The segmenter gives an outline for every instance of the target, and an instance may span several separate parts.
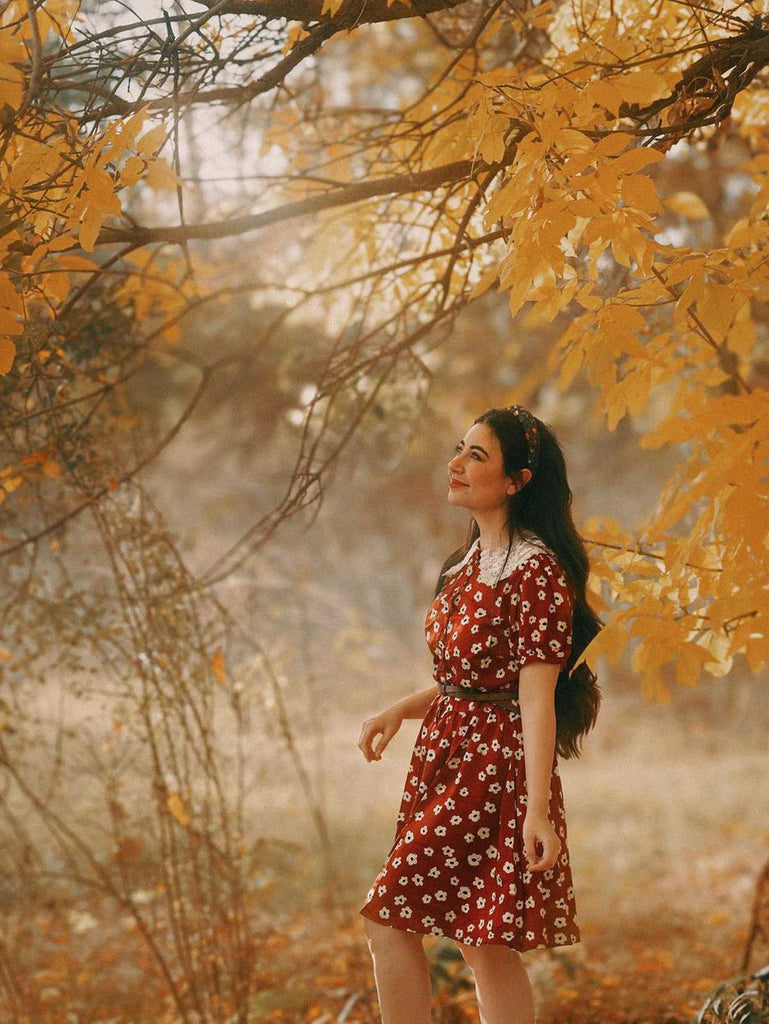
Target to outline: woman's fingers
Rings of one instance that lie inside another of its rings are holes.
[[[535,835],[529,844],[524,847],[529,870],[544,871],[554,866],[561,849],[560,839],[553,833],[545,833],[542,837]],[[536,843],[541,842],[542,854],[536,854]]]
[[[382,753],[395,733],[393,729],[387,727],[383,729],[381,738],[375,748],[375,754],[380,758]]]
[[[367,761],[375,760],[379,760],[381,756],[380,752],[374,750],[372,745],[375,736],[382,731],[382,727],[375,722],[364,722],[362,729],[361,736],[358,745]]]
[[[401,718],[395,714],[387,713],[364,721],[358,745],[368,761],[381,759],[382,753],[400,727]],[[381,733],[380,739],[374,744],[374,738]]]

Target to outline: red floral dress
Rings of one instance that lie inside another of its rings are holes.
[[[527,795],[521,714],[517,700],[512,708],[438,692],[426,713],[413,748],[391,848],[358,913],[402,930],[452,938],[467,945],[502,944],[520,951],[579,943],[558,757],[554,751],[548,815],[562,843],[556,864],[545,872],[527,870],[522,833]],[[573,597],[558,558],[535,534],[525,530],[516,540],[505,565],[506,549],[481,550],[478,538],[460,562],[451,568],[425,619],[426,638],[434,660],[434,679],[457,685],[518,694],[519,668],[531,662],[565,664],[571,652]]]

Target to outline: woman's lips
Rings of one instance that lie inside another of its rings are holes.
[[[454,479],[450,479],[450,486],[452,489],[467,486],[469,486]]]

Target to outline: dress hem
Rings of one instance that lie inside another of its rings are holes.
[[[498,945],[513,949],[521,953],[539,949],[559,949],[581,943],[582,939],[570,940],[564,943],[540,944],[533,944],[483,941],[483,942],[467,941],[453,933],[442,930],[439,935],[427,928],[419,928],[409,927],[405,924],[395,920],[383,920],[372,912],[367,912],[366,905],[357,912],[362,916],[385,926],[417,934],[421,934],[437,938],[449,938],[463,945],[478,947],[482,945]]]

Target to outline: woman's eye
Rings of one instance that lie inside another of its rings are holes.
[[[476,460],[480,461],[480,455],[476,452],[471,452],[471,457],[477,458]],[[461,445],[458,443],[455,447],[454,451],[459,454],[461,450]]]

